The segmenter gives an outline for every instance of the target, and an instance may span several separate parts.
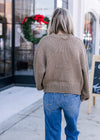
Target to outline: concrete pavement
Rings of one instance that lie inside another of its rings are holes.
[[[13,87],[12,87],[8,89],[4,90],[0,92],[0,134],[4,133],[7,130],[18,122],[24,118],[33,111],[39,107],[42,103],[43,91],[37,91],[37,89],[36,88],[26,87],[21,87],[15,86]],[[20,113],[23,113],[23,115],[20,115]]]
[[[13,117],[11,118],[7,121],[5,122],[5,126],[7,126],[7,122],[8,122],[8,124],[14,121],[16,122],[14,123],[4,131],[0,134],[0,140],[42,140],[46,139],[44,137],[45,133],[44,128],[44,116],[42,102],[40,101],[38,102],[41,102],[37,109],[33,109],[35,108],[30,105],[26,110],[19,111],[21,112],[16,114],[19,116],[13,118]],[[100,138],[100,97],[96,98],[96,107],[92,106],[91,110],[91,114],[89,114],[88,116],[87,111],[88,102],[86,101],[81,104],[80,115],[79,114],[78,126],[79,132],[80,130],[79,140],[99,140]],[[62,119],[62,140],[65,140],[64,128],[66,124],[63,116]],[[2,128],[2,124],[0,127]]]

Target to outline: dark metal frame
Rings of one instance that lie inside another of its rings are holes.
[[[57,7],[57,0],[54,0],[54,9],[58,8]]]
[[[12,0],[12,75],[14,79],[15,64],[14,66],[14,64],[15,58],[15,53],[14,52],[15,48],[14,50],[15,46],[15,0]]]

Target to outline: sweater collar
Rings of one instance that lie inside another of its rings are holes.
[[[57,34],[53,33],[50,35],[56,38],[68,39],[70,37],[74,35],[70,34]]]

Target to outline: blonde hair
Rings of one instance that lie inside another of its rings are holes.
[[[49,25],[48,30],[48,34],[55,33],[56,34],[60,31],[67,34],[71,34],[74,35],[74,32],[72,19],[70,14],[68,10],[66,9],[61,8],[57,8],[54,12],[50,22]]]

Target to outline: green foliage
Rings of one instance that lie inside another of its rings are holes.
[[[34,17],[34,16],[31,17],[27,17],[27,18],[23,25],[22,26],[23,33],[25,38],[29,41],[35,44],[38,44],[42,37],[48,34],[44,34],[41,38],[35,38],[32,33],[31,30],[31,24],[35,22]],[[44,21],[49,22],[49,20],[47,16],[46,18],[45,16]],[[48,29],[48,25],[47,23],[47,27]]]

